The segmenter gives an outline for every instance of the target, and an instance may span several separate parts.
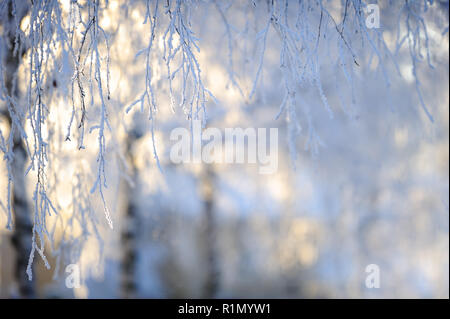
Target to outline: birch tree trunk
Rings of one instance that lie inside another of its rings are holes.
[[[136,298],[137,293],[136,280],[136,274],[137,244],[136,240],[138,223],[138,213],[135,194],[135,187],[129,183],[126,183],[126,201],[127,201],[124,219],[124,222],[121,234],[121,242],[123,255],[121,261],[121,294],[123,298]],[[138,174],[133,153],[133,146],[135,143],[141,136],[141,135],[136,128],[127,136],[126,149],[131,170],[131,179],[134,186],[138,184]]]
[[[214,183],[215,177],[213,169],[210,165],[206,165],[201,179],[202,187],[202,195],[204,206],[204,210],[205,232],[204,237],[206,241],[206,280],[204,288],[204,298],[215,298],[217,295],[219,283],[219,276],[217,255],[216,251],[217,247],[216,243],[217,239],[216,218],[214,212]]]
[[[14,229],[11,239],[14,250],[15,250],[14,263],[15,278],[17,282],[19,296],[23,298],[31,298],[35,296],[35,291],[33,281],[28,280],[26,270],[28,263],[28,258],[31,250],[32,236],[32,224],[26,189],[25,176],[25,168],[27,157],[27,153],[18,129],[13,125],[11,115],[7,110],[5,115],[13,135],[13,159],[11,164],[12,174],[14,180],[12,192],[12,208],[14,219]],[[4,30],[4,40],[7,45],[4,64],[5,68],[5,72],[4,76],[7,93],[11,98],[19,101],[20,94],[18,86],[17,75],[22,54],[24,54],[24,50],[15,50],[16,32],[16,25],[20,23],[29,10],[25,4],[20,7],[13,8],[13,1],[8,1],[7,7],[8,9],[6,22],[3,26]],[[7,101],[11,110],[17,115],[20,113],[10,101]],[[19,48],[22,48],[19,37]]]

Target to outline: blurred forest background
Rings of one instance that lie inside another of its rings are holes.
[[[260,175],[256,164],[173,164],[169,159],[171,129],[190,125],[178,104],[183,81],[179,73],[170,87],[167,78],[168,42],[181,40],[164,38],[169,21],[166,0],[159,3],[162,27],[151,37],[155,1],[58,1],[46,3],[65,20],[60,24],[72,31],[74,52],[55,46],[56,55],[49,55],[42,83],[48,113],[43,131],[48,150],[46,162],[46,192],[58,214],[47,215],[46,255],[50,270],[36,252],[30,297],[51,298],[165,298],[169,297],[210,298],[449,298],[449,70],[448,1],[380,1],[380,29],[367,29],[378,49],[382,38],[393,55],[370,49],[371,43],[360,38],[355,18],[349,11],[344,43],[339,33],[348,7],[359,1],[275,1],[275,11],[289,3],[288,17],[294,25],[297,12],[308,11],[309,20],[301,19],[299,28],[306,31],[299,43],[310,41],[318,67],[322,89],[333,113],[332,119],[313,80],[296,86],[295,104],[288,112],[296,111],[301,131],[293,133],[293,126],[286,123],[286,110],[276,119],[285,94],[285,73],[279,53],[286,47],[275,26],[261,35],[270,21],[270,1],[187,1],[181,6],[201,50],[194,50],[204,84],[217,100],[209,98],[205,105],[207,126],[223,129],[229,127],[279,128],[279,165],[276,174]],[[23,297],[17,278],[17,250],[13,238],[17,230],[7,230],[8,161],[0,161],[0,298]],[[100,195],[91,191],[99,173],[99,134],[88,129],[100,121],[102,109],[96,90],[96,71],[88,70],[94,56],[84,52],[97,47],[102,58],[101,74],[111,130],[105,130],[105,174],[108,187],[102,190],[115,228],[109,228]],[[406,3],[419,12],[426,24],[431,67],[427,63],[424,33],[420,33],[423,59],[417,59],[406,40],[399,48],[397,31],[405,32]],[[86,65],[83,75],[87,107],[84,148],[80,148],[80,113],[76,113],[71,139],[66,139],[73,103],[78,111],[81,102],[71,53]],[[17,15],[23,10],[18,40],[28,44],[30,28],[37,22],[44,31],[47,26],[28,1],[15,1]],[[21,59],[17,60],[17,99],[21,105],[29,104],[29,52],[26,45]],[[2,65],[5,83],[9,75],[7,22],[11,11],[10,1],[1,1]],[[86,48],[79,47],[89,22],[85,9],[92,3],[98,23],[108,42],[86,38]],[[139,100],[146,89],[148,73],[156,101],[156,116],[149,121],[148,104],[141,113]],[[378,264],[381,274],[381,288],[369,290],[365,285],[366,265]],[[66,265],[77,264],[81,271],[81,287],[72,289],[66,288]],[[9,134],[6,90],[2,83],[0,129],[6,141]],[[30,173],[23,179],[31,219],[37,175]],[[423,101],[435,121],[430,121],[417,94],[417,76]],[[31,122],[24,120],[29,142],[34,143]],[[136,54],[148,46],[152,38],[152,54]],[[54,39],[62,39],[58,24],[53,25]],[[172,112],[170,90],[174,92],[176,112]],[[168,1],[175,16],[176,1]],[[190,85],[188,98],[198,92]],[[319,4],[329,12],[329,17],[320,11]],[[75,25],[79,18],[86,23]],[[154,154],[155,146],[160,168]]]

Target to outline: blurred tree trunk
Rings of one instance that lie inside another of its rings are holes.
[[[137,296],[136,277],[136,261],[138,252],[137,249],[137,236],[138,222],[139,218],[136,204],[135,187],[138,182],[138,175],[133,152],[133,146],[135,143],[142,135],[136,127],[128,135],[126,143],[126,150],[131,171],[131,181],[126,183],[126,201],[127,201],[124,220],[122,228],[121,237],[122,252],[123,252],[121,263],[121,294],[123,298],[134,298]]]
[[[25,178],[25,168],[27,157],[27,153],[18,129],[13,125],[11,115],[7,110],[4,114],[6,118],[13,135],[13,159],[11,163],[12,175],[14,179],[14,183],[12,191],[12,209],[14,216],[14,229],[11,239],[13,247],[15,251],[14,262],[15,279],[18,285],[18,292],[20,297],[27,298],[34,297],[35,293],[34,283],[28,279],[26,272],[32,241],[32,224],[27,196]],[[5,68],[4,80],[7,93],[12,99],[19,101],[20,93],[18,87],[17,74],[21,58],[25,51],[19,37],[17,45],[19,45],[18,50],[15,50],[16,32],[16,22],[19,26],[22,20],[28,12],[27,4],[21,4],[13,9],[13,2],[9,0],[7,5],[8,11],[5,15],[5,19],[3,24],[4,34],[4,39],[6,46],[5,55],[3,63]],[[16,109],[11,101],[7,101],[11,110],[19,117],[20,110]]]
[[[216,220],[214,212],[214,194],[215,174],[211,165],[205,165],[206,167],[203,172],[201,179],[201,189],[204,206],[205,233],[204,235],[206,247],[206,280],[204,290],[204,298],[216,298],[219,286],[219,276],[217,254],[217,244],[216,246],[217,237]]]

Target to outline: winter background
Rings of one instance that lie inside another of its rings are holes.
[[[36,1],[2,0],[0,7],[2,77],[0,130],[2,134],[0,172],[0,298],[34,297],[47,298],[250,298],[449,298],[449,81],[448,2],[424,0],[408,1],[379,1],[380,28],[365,28],[365,3],[357,0],[265,1]],[[208,127],[279,128],[279,164],[276,174],[260,175],[256,164],[174,164],[169,159],[171,129],[190,126],[190,119],[199,117]],[[8,197],[8,138],[11,129],[7,118],[14,107],[20,109],[30,153],[26,166],[33,164],[23,182],[29,209],[27,215],[36,227],[36,247],[43,247],[49,268],[36,251],[29,294],[24,296],[19,286],[27,270],[16,265],[19,257],[28,259],[32,243],[31,232],[27,235],[28,248],[20,252],[11,242],[17,228],[8,229]],[[380,266],[380,289],[368,289],[365,284],[367,264]],[[78,264],[81,276],[79,288],[66,287],[66,265]],[[18,90],[15,103],[7,102],[12,94],[5,84],[14,72]],[[8,59],[15,47],[7,39],[13,39],[25,49],[16,64]],[[99,189],[105,177],[106,185],[101,190],[114,227],[110,229]],[[99,129],[105,122],[104,110],[111,128]],[[34,81],[30,71],[43,76]],[[48,197],[53,207],[42,206]],[[15,13],[20,19],[11,19],[12,7]],[[85,102],[86,114],[79,108]],[[167,76],[177,71],[170,82]]]

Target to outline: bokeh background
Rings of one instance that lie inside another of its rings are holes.
[[[206,108],[208,126],[223,129],[227,127],[277,127],[279,131],[279,165],[276,174],[260,175],[255,164],[173,164],[170,160],[170,131],[177,127],[190,127],[182,110],[171,111],[166,65],[162,57],[164,46],[162,31],[156,35],[151,62],[158,109],[153,128],[160,169],[154,157],[151,127],[147,111],[141,114],[139,105],[126,114],[125,109],[144,91],[146,68],[144,55],[136,56],[137,52],[149,44],[149,24],[143,24],[147,5],[140,1],[102,3],[100,23],[108,35],[110,50],[110,81],[109,120],[113,129],[107,133],[106,173],[108,184],[105,195],[114,224],[112,231],[104,218],[101,198],[89,192],[96,177],[97,135],[85,133],[86,149],[77,150],[77,139],[65,141],[71,106],[70,89],[71,73],[61,68],[53,73],[58,84],[49,95],[48,140],[52,150],[48,174],[49,193],[60,214],[47,219],[54,238],[46,251],[51,268],[47,270],[38,256],[34,262],[36,295],[43,298],[120,298],[214,297],[233,298],[449,298],[449,83],[448,22],[448,3],[439,2],[425,14],[433,69],[424,62],[418,65],[424,100],[435,120],[431,123],[419,105],[408,47],[401,48],[396,54],[400,75],[391,62],[385,62],[391,83],[388,89],[378,60],[369,55],[359,56],[361,67],[354,72],[350,85],[336,64],[338,34],[330,31],[321,45],[321,81],[335,117],[330,118],[314,85],[306,84],[299,88],[298,117],[300,125],[307,130],[310,120],[323,144],[316,149],[307,147],[308,132],[291,139],[284,115],[275,120],[283,96],[283,78],[280,69],[280,41],[274,30],[269,31],[264,58],[264,65],[256,94],[249,100],[261,50],[261,42],[253,41],[269,17],[265,2],[195,2],[190,13],[192,26],[201,48],[197,55],[206,87],[215,95],[217,102],[209,101]],[[12,232],[6,229],[6,214],[0,213],[0,298],[17,297],[17,287],[14,277],[14,250],[10,242]],[[380,1],[381,34],[394,53],[398,8],[398,2]],[[378,264],[381,274],[381,286],[378,290],[365,288],[366,268],[370,264]],[[80,266],[81,288],[67,289],[65,267],[72,262]],[[342,21],[344,1],[324,1],[336,21]],[[226,29],[217,6],[224,11],[233,27],[233,50],[230,54]],[[5,163],[0,162],[0,200],[5,204],[7,179]],[[22,92],[26,91],[26,59],[20,66],[18,77]],[[124,275],[135,278],[136,286],[129,291],[123,291]],[[232,60],[240,90],[230,80],[229,56]],[[34,178],[31,174],[27,179],[28,195],[33,193]],[[320,13],[314,11],[309,22],[316,29]],[[63,12],[70,14],[70,1],[60,1]],[[124,231],[130,228],[134,239],[124,242]],[[94,121],[98,115],[93,108],[87,118]],[[364,52],[362,44],[355,43],[357,53]],[[174,90],[178,92],[181,82],[174,80]],[[130,208],[134,212],[133,223],[129,223]],[[20,26],[27,32],[26,16]],[[4,121],[0,120],[5,135],[8,130]],[[130,273],[123,272],[131,259]],[[295,145],[295,156],[288,146]],[[327,28],[335,28],[330,21]]]

